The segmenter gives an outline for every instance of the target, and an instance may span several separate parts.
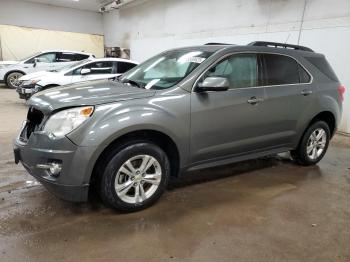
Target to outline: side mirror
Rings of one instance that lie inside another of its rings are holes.
[[[85,68],[81,69],[80,75],[81,74],[82,75],[86,75],[90,73],[91,73],[91,69]]]
[[[230,84],[228,79],[224,77],[206,77],[203,82],[199,83],[197,86],[197,92],[217,91],[227,91],[229,88]]]
[[[38,62],[39,62],[39,59],[38,58],[34,58],[34,62],[33,67],[36,67]]]

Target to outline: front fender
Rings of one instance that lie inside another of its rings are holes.
[[[71,141],[79,146],[86,147],[91,147],[94,151],[90,160],[89,158],[88,176],[90,176],[97,160],[100,155],[112,142],[126,134],[136,131],[149,130],[161,132],[171,138],[176,145],[180,154],[180,165],[187,162],[189,151],[190,115],[190,95],[182,95],[180,96],[172,96],[167,99],[159,99],[155,98],[139,99],[118,102],[116,103],[97,106],[91,119],[82,126],[68,135],[68,137]]]

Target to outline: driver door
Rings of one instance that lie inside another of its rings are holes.
[[[71,80],[72,83],[82,82],[87,81],[112,78],[117,76],[118,75],[114,72],[115,68],[112,61],[97,61],[83,66],[74,70],[73,73]],[[87,73],[83,73],[82,70],[83,69],[91,70]]]
[[[57,53],[55,52],[47,52],[49,53],[44,53],[37,56],[31,59],[28,63],[29,63],[32,65],[27,68],[28,73],[40,71],[47,71],[54,70],[54,64],[56,63]]]
[[[206,77],[224,77],[228,79],[230,83],[230,87],[228,91],[205,92],[201,93],[193,92],[191,95],[191,140],[190,145],[191,149],[192,161],[197,163],[212,159],[232,156],[262,149],[268,146],[265,142],[266,128],[264,124],[266,115],[265,111],[264,101],[266,97],[264,87],[259,87],[259,63],[257,54],[245,54],[234,54],[225,58],[209,69],[199,81],[203,81]]]

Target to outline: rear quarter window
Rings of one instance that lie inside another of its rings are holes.
[[[311,81],[311,77],[307,71],[306,73],[306,71],[300,64],[299,66],[299,73],[300,83],[309,83]]]
[[[322,73],[328,77],[330,79],[339,82],[339,81],[335,73],[328,62],[324,57],[304,57],[305,59],[313,65]]]

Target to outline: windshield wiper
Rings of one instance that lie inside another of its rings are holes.
[[[127,79],[125,79],[121,81],[122,83],[127,84],[127,83],[137,87],[140,88],[144,88],[144,86],[140,83],[133,80]]]

